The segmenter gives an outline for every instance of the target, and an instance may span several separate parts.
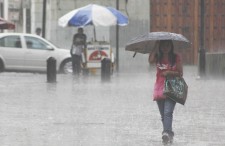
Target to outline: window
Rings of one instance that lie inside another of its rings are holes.
[[[26,44],[28,49],[36,49],[43,50],[47,50],[50,48],[48,46],[50,45],[38,38],[25,36]]]
[[[0,39],[0,46],[3,47],[17,48],[21,48],[22,47],[21,40],[19,36],[6,36],[8,37],[4,37]]]

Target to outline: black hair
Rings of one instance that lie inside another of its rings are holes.
[[[79,31],[83,31],[83,28],[79,27],[78,30]]]
[[[39,27],[35,29],[37,30],[35,31],[41,31],[41,28]]]
[[[157,57],[157,62],[161,64],[159,65],[162,65],[163,52],[162,51],[160,48],[161,48],[162,44],[166,43],[170,43],[171,48],[169,54],[168,53],[169,57],[168,55],[169,59],[169,62],[171,67],[175,65],[176,59],[176,54],[174,52],[174,46],[172,40],[160,40],[159,47],[159,52],[156,57]]]

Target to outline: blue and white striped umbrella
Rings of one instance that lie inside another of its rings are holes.
[[[79,8],[72,11],[71,11],[60,18],[59,18],[58,22],[59,26],[65,27],[68,26],[83,27],[88,25],[101,26],[107,26],[118,25],[123,26],[128,24],[128,17],[123,14],[119,11],[114,8],[110,7],[106,7],[94,4],[91,4],[84,7]]]

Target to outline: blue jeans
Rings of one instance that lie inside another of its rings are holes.
[[[173,117],[173,113],[176,103],[176,102],[168,98],[167,98],[163,100],[158,100],[157,102],[160,113],[163,126],[163,132],[166,132],[173,135],[172,126]]]

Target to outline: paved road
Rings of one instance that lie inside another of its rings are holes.
[[[149,71],[145,71],[141,73],[131,71],[128,73],[124,72],[116,74],[112,77],[110,82],[101,82],[100,74],[92,75],[85,77],[75,78],[71,75],[57,75],[57,84],[46,83],[46,74],[20,73],[0,73],[0,118],[0,146],[161,146],[161,135],[162,127],[158,110],[156,104],[151,97],[155,74],[152,69]],[[193,66],[185,66],[185,78],[189,86],[188,100],[185,106],[177,105],[174,114],[174,125],[175,137],[173,146],[225,146],[225,99],[224,95],[225,83],[225,79],[218,79],[196,80],[197,69]]]

